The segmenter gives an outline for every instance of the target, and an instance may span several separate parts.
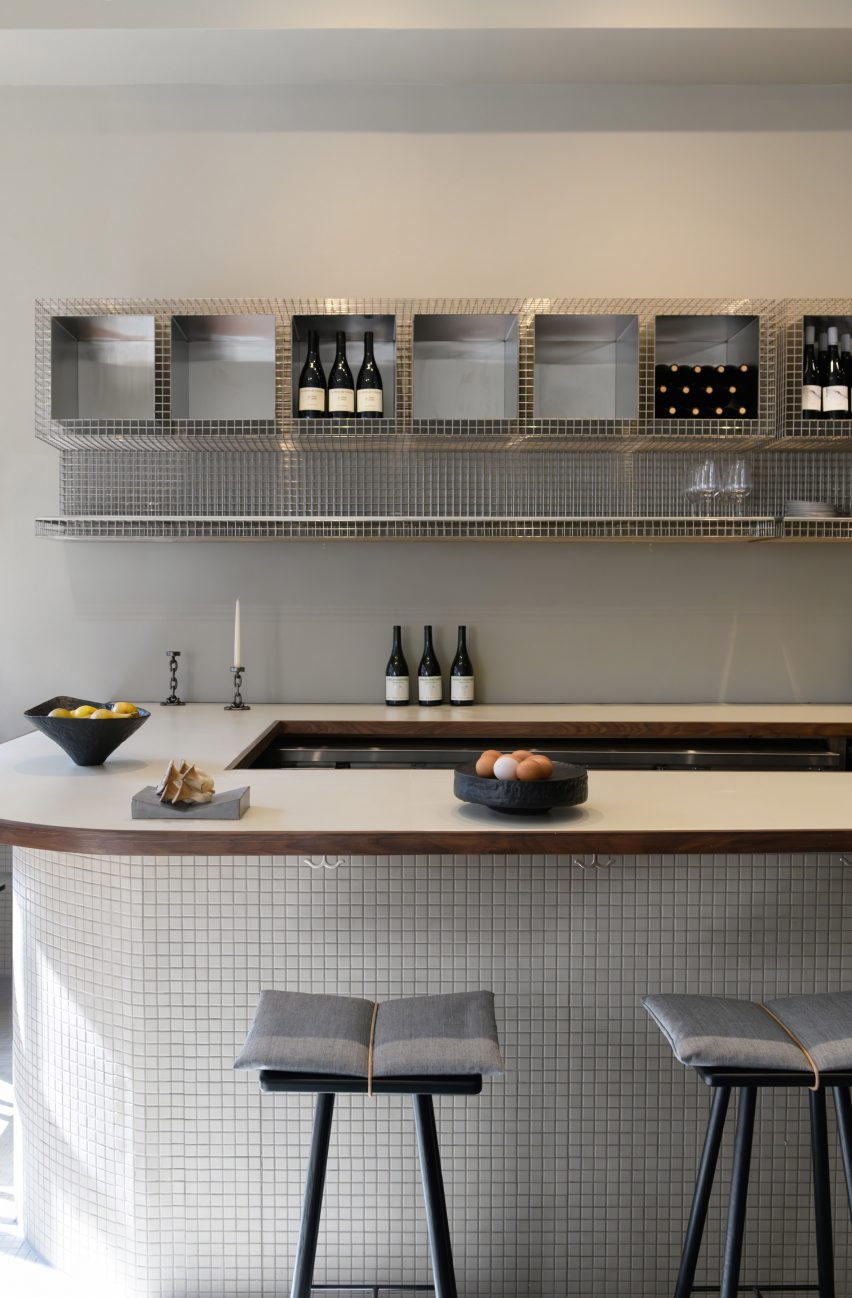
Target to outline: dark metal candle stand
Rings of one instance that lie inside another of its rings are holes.
[[[243,666],[232,666],[230,670],[234,677],[234,695],[232,703],[224,707],[224,710],[250,710],[250,706],[245,704],[242,699],[241,690],[242,676],[245,670]]]
[[[185,706],[184,701],[179,698],[177,694],[178,676],[178,659],[182,652],[168,648],[165,655],[169,658],[170,680],[170,695],[166,700],[162,701],[161,706]]]

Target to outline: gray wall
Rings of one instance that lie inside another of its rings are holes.
[[[471,625],[483,690],[491,700],[846,700],[852,690],[851,551],[843,547],[455,544],[62,545],[32,538],[32,518],[57,512],[57,455],[32,436],[32,307],[35,296],[212,295],[788,295],[850,292],[838,275],[841,217],[852,201],[852,172],[836,162],[850,153],[852,97],[848,88],[592,88],[429,91],[118,90],[0,91],[2,314],[0,321],[0,552],[3,556],[0,652],[0,734],[17,733],[21,707],[59,690],[158,699],[166,684],[164,648],[184,649],[184,687],[193,699],[222,698],[228,683],[232,599],[243,598],[247,694],[258,699],[364,701],[379,698],[390,622],[409,623],[412,658],[423,620],[442,626],[445,657],[458,619]],[[732,197],[699,198],[706,177],[724,177]],[[322,193],[322,177],[334,176],[334,195]]]

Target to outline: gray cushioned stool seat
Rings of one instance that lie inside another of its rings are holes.
[[[690,1066],[798,1070],[809,1068],[803,1053],[782,1027],[756,1003],[730,998],[695,995],[660,995],[644,997],[643,1005],[666,1036],[678,1061]],[[852,1069],[852,991],[781,998],[763,1002],[808,1050],[821,1071]]]
[[[377,1078],[419,1074],[431,1076],[474,1074],[493,1075],[502,1071],[492,992],[475,991],[413,997],[386,1002],[378,1006],[375,1024],[373,1074]],[[343,996],[264,990],[242,1051],[234,1066],[239,1069],[312,1072],[366,1077],[374,1005],[371,1001]]]

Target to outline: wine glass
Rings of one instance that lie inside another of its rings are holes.
[[[720,481],[715,460],[711,457],[707,457],[696,464],[687,485],[685,493],[693,505],[697,505],[702,513],[704,509],[709,510],[710,503],[720,492]]]
[[[725,474],[720,492],[724,498],[732,502],[735,512],[739,514],[743,513],[745,500],[751,495],[753,487],[752,475],[749,463],[743,459],[735,459],[729,466]]]

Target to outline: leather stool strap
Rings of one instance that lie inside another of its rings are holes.
[[[373,1096],[373,1078],[374,1058],[375,1032],[377,1016],[379,1006],[376,1002],[373,1007],[370,1029],[368,1048],[367,1075],[367,1096]]]
[[[757,1002],[758,1007],[764,1011],[785,1033],[803,1054],[814,1074],[814,1084],[808,1089],[815,1092],[819,1090],[821,1083],[819,1067],[811,1054],[803,1043],[781,1018],[761,1002]]]

